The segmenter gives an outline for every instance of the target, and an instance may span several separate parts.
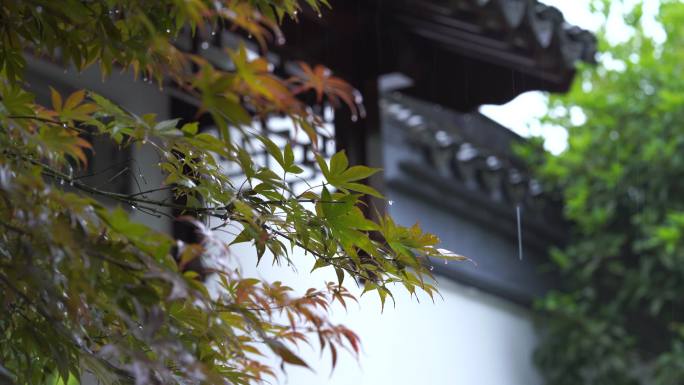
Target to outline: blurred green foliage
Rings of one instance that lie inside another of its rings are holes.
[[[644,29],[643,4],[630,8],[624,19],[631,33],[618,43],[607,41],[605,28],[599,32],[601,58],[599,66],[582,68],[572,90],[567,95],[550,97],[547,122],[569,128],[568,149],[558,156],[542,154],[531,147],[524,150],[548,188],[561,194],[565,204],[564,215],[573,225],[567,246],[552,251],[551,256],[555,267],[562,277],[560,289],[547,295],[538,304],[545,333],[535,358],[549,385],[621,385],[642,384],[665,385],[681,384],[684,379],[684,189],[684,49],[684,3],[662,0],[657,19],[666,32],[666,40],[656,39],[652,29]],[[607,15],[612,2],[594,2],[594,9]]]

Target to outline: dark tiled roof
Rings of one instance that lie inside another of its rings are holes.
[[[464,206],[469,211],[486,210],[495,218],[498,212],[511,214],[516,206],[523,208],[530,223],[548,241],[559,241],[562,237],[563,226],[558,202],[542,189],[541,183],[532,177],[524,163],[513,154],[511,146],[525,140],[506,128],[478,113],[461,113],[442,108],[398,93],[384,95],[381,105],[383,117],[391,125],[395,127],[393,135],[399,134],[412,156],[400,161],[404,172],[420,176],[425,184],[431,184],[442,190],[450,189],[451,193],[458,195],[460,200],[470,202]]]
[[[413,30],[417,34],[451,47],[467,55],[491,61],[502,61],[508,65],[526,67],[530,70],[539,69],[557,73],[573,69],[578,61],[594,63],[597,49],[596,39],[592,33],[567,23],[559,10],[535,0],[392,0],[397,19]]]

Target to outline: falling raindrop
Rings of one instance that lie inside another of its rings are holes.
[[[444,265],[448,265],[448,261],[446,258],[444,261]]]
[[[394,201],[393,200],[389,200],[388,203],[388,205],[392,206],[394,203]]]
[[[248,34],[248,39],[252,39],[252,34],[250,34],[252,33]]]
[[[205,41],[201,43],[201,49],[206,50],[209,48],[209,43]]]
[[[60,179],[60,185],[64,185],[64,179]]]
[[[68,127],[67,123],[63,123],[62,126],[64,128],[68,128]]]
[[[211,34],[211,36],[215,36],[216,35],[216,31],[212,31]]]
[[[357,90],[355,90],[353,91],[354,99],[355,103],[360,104],[363,102],[363,98],[361,93]]]
[[[170,29],[166,29],[166,33],[169,34],[171,33],[171,30]]]
[[[522,237],[521,218],[521,209],[520,204],[516,205],[516,216],[517,228],[518,242],[518,246],[519,260],[523,259]]]
[[[144,77],[143,80],[143,82],[148,82],[148,78],[146,77]]]
[[[434,270],[434,266],[431,265],[429,268],[430,271],[433,271]]]
[[[320,13],[317,14],[318,18],[322,18],[322,13],[318,12]]]
[[[131,206],[130,206],[132,210],[137,210],[137,207],[135,205],[131,204]]]

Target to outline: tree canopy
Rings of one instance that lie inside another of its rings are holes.
[[[0,383],[15,384],[78,381],[87,372],[104,384],[245,384],[265,381],[278,374],[262,354],[269,349],[285,364],[308,366],[296,353],[296,345],[311,340],[329,352],[334,366],[341,348],[357,353],[359,340],[354,332],[327,319],[331,303],[350,301],[351,294],[342,284],[355,281],[379,295],[383,303],[396,286],[411,292],[435,293],[427,263],[429,257],[460,260],[464,257],[436,248],[439,239],[415,226],[406,229],[381,213],[370,220],[363,195],[382,196],[362,181],[378,171],[361,165],[350,166],[344,151],[324,160],[315,147],[323,121],[311,104],[341,106],[357,113],[359,99],[352,87],[323,67],[301,64],[298,72],[287,79],[272,72],[265,55],[270,44],[282,44],[279,24],[307,9],[316,12],[329,5],[326,0],[170,0],[148,1],[115,0],[1,1],[0,7],[0,315]],[[219,134],[200,131],[197,121],[160,120],[153,114],[136,115],[91,90],[79,90],[67,95],[52,89],[49,105],[39,105],[25,83],[26,58],[41,58],[80,70],[98,66],[105,80],[112,71],[129,71],[135,78],[152,80],[160,87],[176,86],[199,103],[199,114],[209,114]],[[155,199],[142,190],[127,194],[107,190],[76,176],[93,156],[91,138],[111,140],[119,149],[144,145],[154,151],[166,180],[157,189],[166,189],[176,200]],[[207,226],[209,217],[240,230],[232,243],[249,242],[259,257],[307,268],[335,270],[338,280],[298,295],[285,284],[241,276],[239,269],[223,268],[200,271],[189,267],[199,258],[235,259],[228,242]],[[254,120],[274,115],[285,116],[311,139],[319,170],[325,178],[323,185],[296,194],[286,182],[285,174],[301,174],[290,145],[282,148],[249,128]],[[251,59],[244,46],[224,52],[229,67],[221,67],[203,57],[180,50],[174,42],[181,33],[207,35],[220,26],[258,42],[261,55]],[[129,218],[131,208],[154,216],[168,216],[168,208],[179,212],[200,234],[196,243],[185,244]],[[283,173],[258,165],[241,144],[245,138],[257,138]],[[247,181],[238,185],[224,172],[219,159],[240,168]],[[205,275],[220,285],[220,290],[208,290]],[[304,250],[309,259],[293,254],[295,249]]]
[[[630,9],[624,19],[631,32],[625,40],[616,43],[606,40],[606,30],[599,31],[601,59],[599,66],[583,68],[570,94],[549,98],[550,122],[569,128],[568,149],[558,156],[534,156],[535,151],[527,151],[547,185],[561,194],[565,203],[564,214],[572,225],[568,245],[550,253],[560,277],[561,288],[540,301],[546,333],[535,358],[549,383],[556,385],[584,384],[609,385],[645,384],[667,385],[680,383],[684,375],[684,304],[681,293],[684,288],[684,190],[680,179],[684,171],[684,81],[680,73],[684,60],[684,4],[677,1],[661,1],[657,20],[667,34],[664,41],[643,25],[643,2]],[[596,9],[607,12],[611,2],[603,1]]]

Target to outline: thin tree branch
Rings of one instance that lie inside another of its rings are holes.
[[[6,228],[15,232],[20,233],[24,235],[30,235],[30,233],[25,230],[10,224],[1,220],[0,221],[0,225],[1,225]]]
[[[129,157],[128,159],[118,162],[117,162],[106,167],[101,170],[88,174],[73,177],[73,180],[77,180],[84,179],[96,176],[104,173],[116,167],[126,163],[131,162],[135,159]]]
[[[40,116],[22,115],[8,115],[7,118],[17,120],[34,120],[42,122],[49,124],[56,125],[66,128],[72,129],[78,132],[86,134],[92,134],[86,130],[69,125],[67,123],[57,120],[39,117]]]
[[[137,196],[148,194],[154,192],[160,191],[171,190],[175,188],[175,186],[163,186],[165,187],[161,187],[135,193],[127,195],[131,198],[133,198]]]
[[[292,242],[299,247],[312,254],[317,258],[322,259],[328,263],[333,266],[341,269],[348,272],[352,277],[359,277],[365,280],[373,282],[374,280],[369,277],[364,275],[357,271],[352,270],[348,266],[344,266],[336,263],[332,258],[328,257],[310,249],[302,244],[302,243],[283,232],[272,228],[266,225],[263,225],[265,229]]]

